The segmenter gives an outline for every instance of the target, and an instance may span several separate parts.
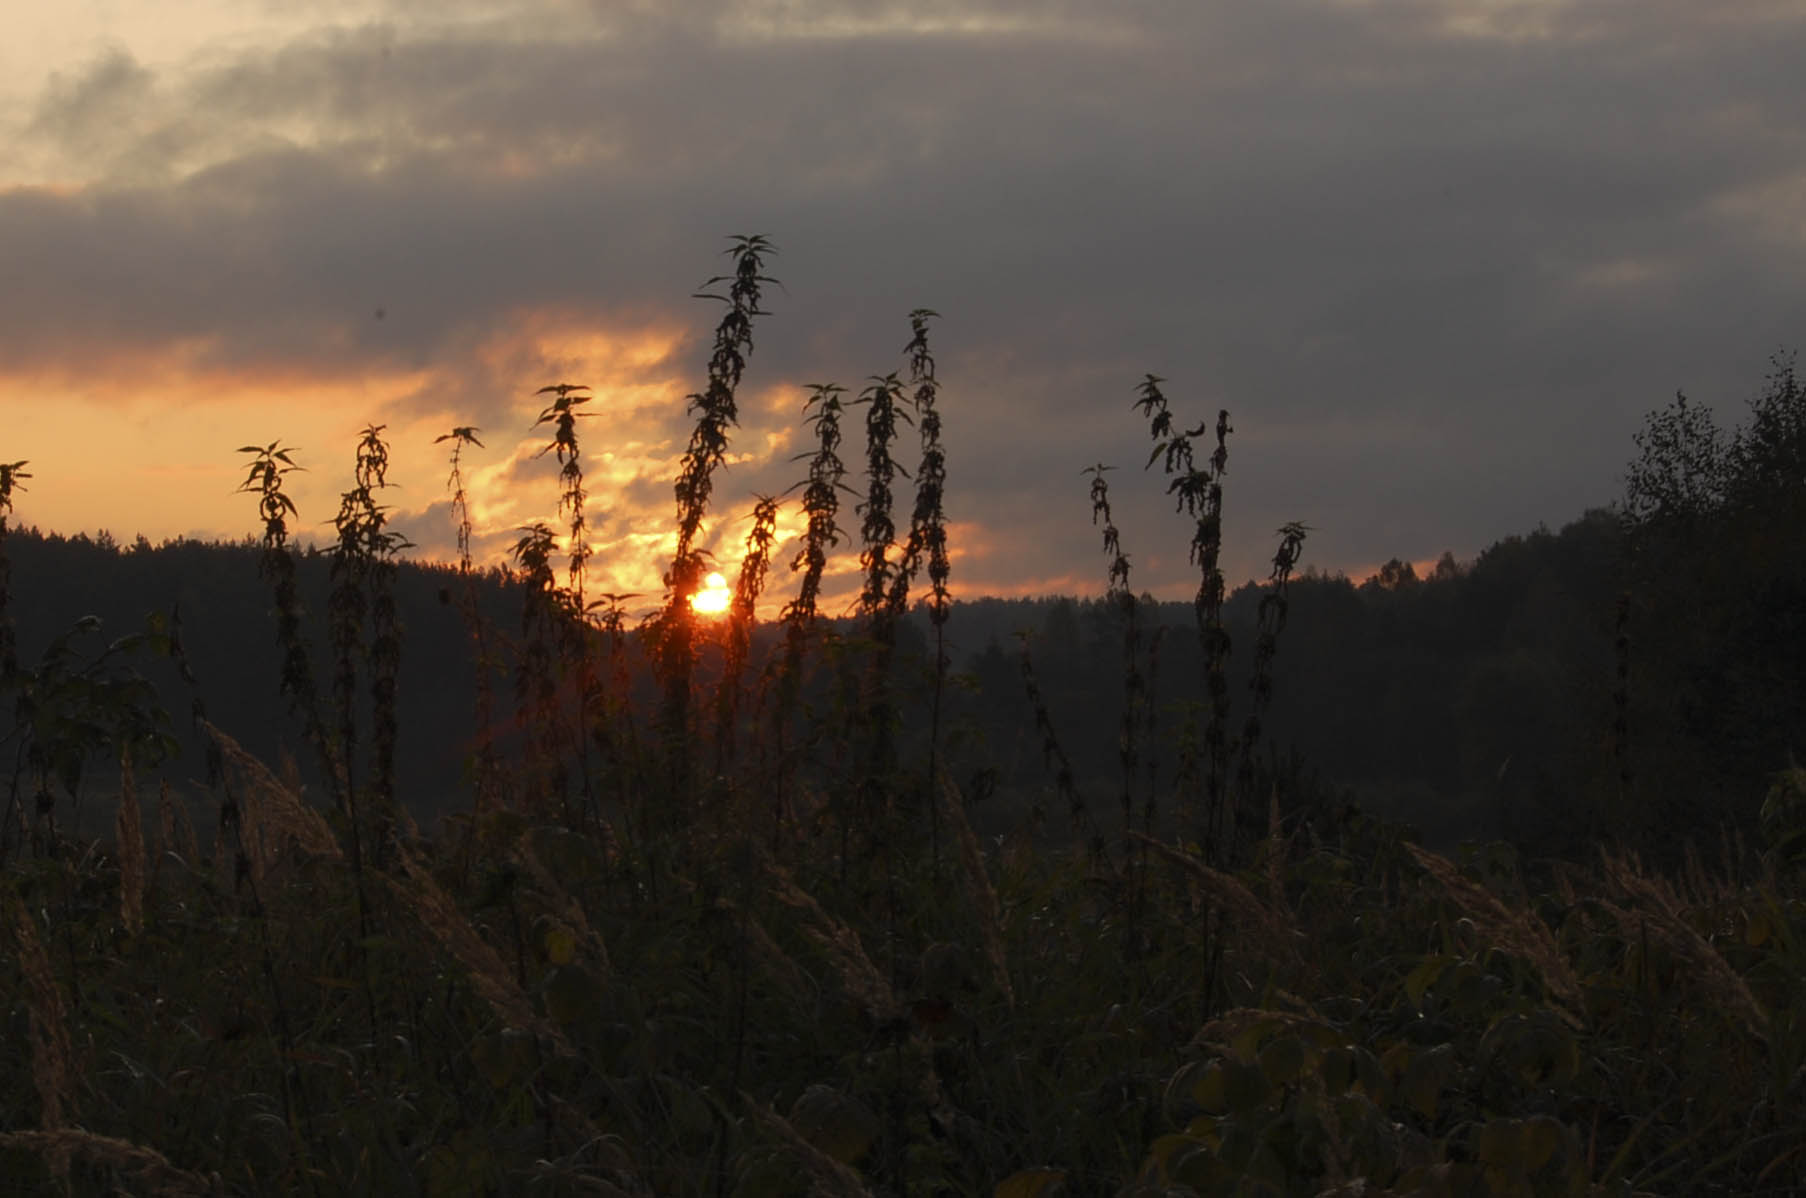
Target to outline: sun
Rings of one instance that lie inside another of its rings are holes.
[[[712,616],[719,615],[727,611],[731,604],[732,594],[728,588],[724,576],[718,572],[708,574],[705,587],[691,596],[690,601],[694,611],[701,615]]]

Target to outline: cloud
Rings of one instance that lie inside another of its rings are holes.
[[[18,121],[38,173],[0,194],[0,397],[106,379],[175,406],[242,391],[317,396],[347,429],[374,418],[421,431],[478,422],[505,452],[529,441],[531,391],[554,380],[611,388],[610,418],[593,422],[597,508],[618,543],[651,536],[685,432],[682,396],[700,386],[714,308],[687,298],[718,268],[724,233],[767,231],[782,247],[749,372],[743,460],[720,491],[724,515],[794,481],[802,385],[897,370],[910,308],[935,307],[949,449],[949,510],[972,527],[962,575],[990,589],[1101,575],[1079,468],[1099,459],[1139,468],[1147,441],[1128,404],[1143,372],[1162,373],[1183,420],[1232,411],[1227,565],[1235,578],[1261,573],[1272,528],[1296,518],[1317,527],[1306,556],[1326,566],[1476,551],[1493,538],[1609,500],[1640,417],[1676,388],[1734,406],[1806,310],[1802,270],[1806,25],[1780,0],[1699,5],[1681,0],[1134,3],[597,3],[583,5],[321,4],[278,28],[150,60],[128,45],[63,65]],[[1122,470],[1119,516],[1143,586],[1184,593],[1186,532],[1153,478]],[[532,461],[511,457],[490,504],[523,522],[556,505]],[[52,470],[55,448],[18,450]]]

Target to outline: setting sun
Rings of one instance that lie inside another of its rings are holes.
[[[699,614],[713,616],[726,612],[731,604],[732,594],[728,588],[724,576],[719,572],[708,574],[705,587],[690,597],[692,608]]]

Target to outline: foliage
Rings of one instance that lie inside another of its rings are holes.
[[[1695,834],[1727,818],[1748,834],[1755,832],[1755,802],[1766,774],[1788,763],[1801,748],[1797,732],[1806,720],[1806,577],[1806,545],[1796,533],[1806,515],[1806,395],[1790,358],[1777,356],[1742,425],[1721,431],[1709,411],[1680,396],[1667,409],[1650,415],[1627,475],[1626,509],[1628,610],[1622,628],[1633,685],[1628,688],[1624,738],[1632,817],[1647,840],[1663,829]]]
[[[1534,607],[1537,556],[1612,544],[1616,521],[1419,580],[1402,566],[1368,588],[1295,574],[1306,527],[1284,526],[1267,584],[1227,596],[1219,567],[1227,413],[1205,469],[1150,375],[1140,399],[1201,571],[1192,645],[1164,638],[1160,605],[1134,595],[1101,464],[1089,473],[1109,567],[1102,605],[1046,604],[1044,646],[1102,645],[1110,686],[1075,669],[1076,653],[973,658],[1024,701],[1074,825],[1064,845],[1033,820],[983,809],[1003,769],[961,726],[941,744],[949,619],[937,382],[919,309],[908,348],[924,460],[904,544],[889,514],[903,382],[889,373],[869,388],[860,620],[827,637],[815,605],[838,533],[840,387],[813,387],[804,414],[814,427],[796,597],[764,637],[752,616],[774,549],[779,500],[758,500],[729,617],[715,626],[674,611],[631,631],[614,596],[584,599],[582,477],[571,385],[548,388],[573,564],[560,586],[552,527],[524,528],[503,593],[519,602],[514,738],[489,740],[474,802],[421,836],[391,773],[402,727],[399,541],[378,501],[388,461],[381,425],[363,430],[323,584],[333,670],[331,733],[314,696],[303,600],[312,564],[288,546],[290,450],[247,446],[264,533],[255,550],[276,603],[277,683],[321,752],[332,800],[315,802],[292,762],[273,770],[212,723],[196,719],[220,764],[205,785],[219,812],[209,853],[168,787],[143,819],[136,787],[171,740],[153,688],[127,659],[180,650],[173,619],[88,656],[81,622],[28,669],[8,666],[17,769],[52,799],[0,874],[0,1003],[17,1035],[0,1038],[0,1175],[35,1192],[731,1195],[884,1194],[1616,1195],[1673,1192],[1794,1193],[1806,1164],[1806,898],[1800,890],[1806,783],[1791,765],[1741,797],[1763,842],[1706,866],[1691,846],[1656,870],[1620,843],[1549,862],[1497,841],[1442,855],[1311,783],[1273,744],[1300,644],[1367,620],[1404,645],[1451,596],[1508,624]],[[685,592],[757,312],[763,238],[741,238],[680,491],[672,601]],[[1706,523],[1788,500],[1791,382],[1774,410],[1736,437]],[[1464,675],[1454,707],[1523,711],[1576,621],[1529,621]],[[1092,778],[1063,748],[1053,701],[1075,695],[1121,739],[1098,752],[1122,797],[1119,854],[1084,797]],[[1162,677],[1183,680],[1173,700],[1203,757],[1189,782],[1139,773]],[[86,837],[73,816],[98,762],[120,762],[113,838]],[[1229,736],[1230,626],[1248,628],[1246,723]],[[1466,753],[1483,762],[1521,731],[1477,720]],[[930,579],[925,637],[902,610],[917,569]],[[1602,610],[1601,696],[1626,653]],[[682,636],[683,719],[670,716],[671,637]],[[1646,559],[1673,548],[1640,526],[1629,536]],[[661,712],[657,743],[635,735],[649,707]],[[690,687],[713,684],[714,703],[686,705]]]

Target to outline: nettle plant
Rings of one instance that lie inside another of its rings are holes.
[[[221,814],[210,862],[169,789],[143,820],[131,767],[149,768],[166,728],[128,668],[132,652],[180,650],[176,620],[94,652],[81,624],[26,669],[6,636],[6,520],[26,463],[0,464],[0,688],[15,717],[0,746],[17,754],[0,847],[0,994],[15,1035],[0,1037],[0,1176],[32,1193],[588,1193],[684,1196],[1190,1194],[1617,1196],[1660,1192],[1795,1193],[1802,1153],[1806,915],[1799,892],[1806,785],[1795,769],[1774,777],[1762,818],[1768,853],[1666,879],[1613,852],[1593,866],[1534,867],[1499,845],[1444,859],[1356,809],[1290,813],[1255,764],[1305,525],[1285,525],[1257,611],[1248,706],[1232,734],[1220,559],[1228,415],[1185,429],[1151,375],[1137,393],[1171,497],[1190,525],[1201,655],[1181,767],[1165,782],[1154,769],[1160,630],[1147,634],[1103,463],[1085,472],[1107,562],[1106,613],[1122,621],[1123,705],[1115,805],[1088,803],[1025,653],[1036,724],[1081,843],[980,838],[939,742],[950,576],[939,399],[926,309],[911,313],[906,372],[878,373],[858,400],[831,382],[809,388],[794,595],[766,630],[753,617],[773,573],[782,497],[756,496],[725,618],[706,623],[691,605],[771,245],[735,238],[720,324],[677,482],[677,552],[656,617],[631,627],[620,594],[594,594],[578,419],[588,388],[552,383],[539,422],[559,466],[559,520],[523,528],[499,588],[521,604],[515,636],[488,626],[476,594],[462,453],[483,447],[471,425],[448,433],[466,618],[479,662],[514,662],[515,738],[483,716],[472,811],[419,836],[392,773],[400,650],[383,426],[363,430],[335,527],[323,686],[315,680],[290,533],[295,452],[279,442],[245,447],[282,662],[278,681],[329,779],[326,811],[204,720]],[[121,764],[115,849],[73,842],[48,818],[98,759]],[[909,589],[925,572],[934,657],[913,675],[935,688],[928,706],[901,700]],[[819,611],[843,538],[860,592],[847,620]],[[865,417],[865,489],[849,490],[841,435],[849,411]],[[913,422],[921,447],[907,532],[900,434]],[[62,788],[27,838],[20,799]],[[843,492],[856,494],[858,533],[840,526]],[[1122,818],[1120,845],[1098,823]]]

